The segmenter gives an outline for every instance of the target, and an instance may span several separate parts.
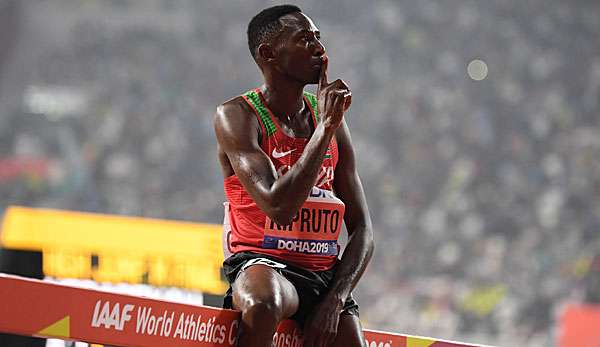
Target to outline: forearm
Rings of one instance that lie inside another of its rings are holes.
[[[275,213],[280,220],[289,221],[294,217],[298,210],[304,202],[315,183],[321,168],[323,160],[334,133],[334,131],[327,129],[323,124],[319,124],[299,159],[289,170],[285,175],[278,177],[271,187],[269,194],[272,207],[277,211]]]
[[[355,287],[362,276],[372,256],[374,249],[373,233],[370,226],[361,226],[353,231],[342,257],[337,266],[337,270],[328,294],[329,299],[343,303]]]

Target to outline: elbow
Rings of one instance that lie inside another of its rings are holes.
[[[255,200],[257,204],[261,211],[274,222],[281,226],[289,225],[294,218],[297,212],[293,206],[289,206],[289,203],[280,198],[277,198],[271,195],[261,196],[261,198]]]
[[[271,215],[273,216],[269,216],[274,222],[280,226],[286,226],[292,223],[293,217],[291,217],[287,215]]]
[[[267,215],[276,223],[281,226],[285,226],[291,224],[297,212],[292,212],[291,209],[287,209],[281,206],[274,206],[271,210]]]
[[[355,229],[350,235],[351,240],[357,240],[353,242],[359,243],[362,249],[366,251],[368,254],[372,254],[374,252],[375,246],[374,236],[371,225],[370,224],[364,225]]]
[[[364,237],[364,241],[366,246],[369,257],[374,253],[375,247],[374,235],[372,229],[371,225],[369,224],[365,229]]]
[[[373,255],[375,248],[375,243],[374,239],[373,234],[374,233],[370,232],[368,237],[367,240],[368,250],[369,254]]]

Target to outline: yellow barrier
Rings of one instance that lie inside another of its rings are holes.
[[[37,209],[13,206],[6,210],[0,235],[0,244],[6,248],[39,251],[43,251],[44,275],[60,278],[92,279],[101,282],[147,283],[158,286],[175,286],[215,294],[222,294],[228,286],[221,278],[220,272],[223,256],[221,245],[221,225],[172,221],[43,209]]]

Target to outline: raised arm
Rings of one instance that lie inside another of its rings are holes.
[[[224,152],[241,183],[257,204],[272,220],[281,225],[289,224],[308,195],[315,182],[324,157],[331,140],[343,118],[344,108],[350,97],[350,89],[340,80],[328,84],[326,74],[326,63],[322,70],[318,89],[319,107],[322,117],[300,158],[285,175],[278,177],[274,166],[266,153],[260,148],[257,130],[257,120],[243,105],[241,101],[232,101],[218,108],[214,118],[214,126],[220,150]]]
[[[256,130],[256,122],[254,117],[242,111],[240,105],[225,105],[218,108],[214,120],[215,130],[220,149],[225,153],[236,175],[246,190],[257,204],[272,220],[281,225],[289,224],[297,211],[305,200],[315,181],[324,156],[334,131],[325,129],[321,124],[317,127],[303,154],[297,162],[285,175],[278,177],[274,166],[267,154],[260,147]]]

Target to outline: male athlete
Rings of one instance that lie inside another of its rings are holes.
[[[224,307],[237,309],[243,312],[239,345],[245,347],[270,347],[279,321],[288,318],[296,320],[303,329],[305,346],[361,346],[365,344],[358,316],[358,307],[351,294],[371,258],[374,246],[371,222],[362,187],[355,165],[354,153],[348,129],[342,117],[352,101],[349,87],[340,79],[330,83],[327,78],[328,61],[317,27],[297,6],[283,5],[265,9],[252,19],[248,27],[249,48],[264,77],[264,85],[226,102],[216,110],[214,125],[218,143],[218,155],[225,179],[227,246],[232,255],[225,260],[224,269],[231,286],[225,298]],[[338,260],[339,250],[338,239],[344,221],[350,239],[342,257]],[[302,91],[306,84],[318,84],[317,96]]]

